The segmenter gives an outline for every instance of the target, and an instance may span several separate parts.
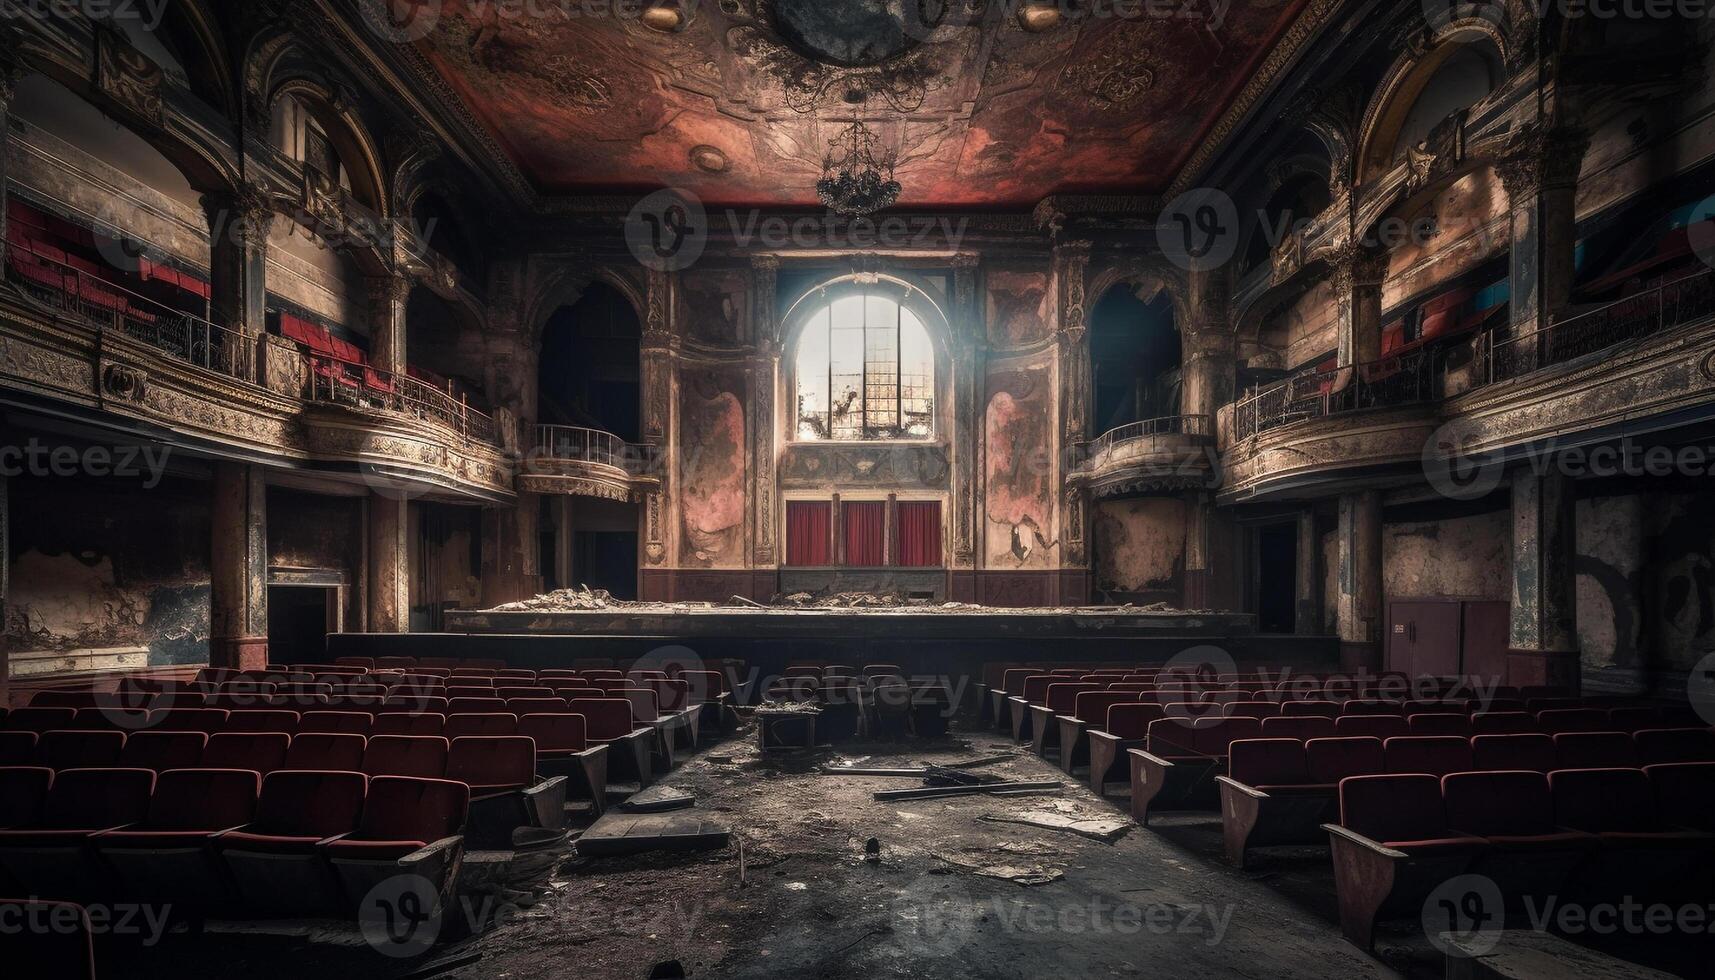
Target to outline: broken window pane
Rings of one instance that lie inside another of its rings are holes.
[[[905,438],[927,438],[933,434],[934,361],[928,333],[921,320],[891,297],[859,294],[842,297],[813,314],[803,330],[794,364],[796,376],[797,439],[809,441]]]

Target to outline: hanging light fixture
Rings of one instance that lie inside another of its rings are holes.
[[[821,178],[816,185],[819,200],[836,214],[851,217],[865,216],[894,205],[903,189],[894,176],[896,159],[892,153],[878,155],[876,147],[879,138],[860,121],[853,121],[831,141],[824,159]]]

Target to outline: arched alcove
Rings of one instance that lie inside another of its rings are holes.
[[[641,326],[635,309],[624,295],[604,282],[592,283],[577,301],[551,313],[542,332],[538,372],[537,421],[542,424],[578,426],[603,430],[631,443],[639,440],[641,432],[641,375],[640,358]]]
[[[1181,366],[1181,341],[1175,325],[1172,301],[1164,291],[1148,302],[1138,299],[1127,285],[1121,284],[1110,288],[1093,307],[1090,317],[1090,348],[1093,408],[1092,432],[1097,435],[1131,422],[1180,414]]]

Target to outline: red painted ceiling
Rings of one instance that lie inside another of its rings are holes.
[[[1203,17],[1090,17],[1040,34],[1025,33],[1013,17],[992,17],[978,27],[942,24],[914,47],[874,68],[836,68],[804,57],[778,38],[765,0],[701,0],[683,31],[663,36],[626,17],[577,15],[603,3],[445,0],[437,27],[419,46],[525,173],[545,194],[627,192],[675,185],[719,204],[812,204],[826,139],[850,118],[863,118],[898,155],[903,206],[1029,207],[1053,192],[1155,193],[1165,189],[1305,4],[1306,0],[1234,0],[1218,25]],[[724,172],[707,173],[691,161],[698,147],[714,147],[727,159]],[[1217,0],[1186,0],[1186,12],[1220,10]],[[844,98],[854,87],[872,93],[855,109]],[[1142,10],[1163,4],[1117,2],[1109,7]],[[820,0],[835,4],[878,0]]]

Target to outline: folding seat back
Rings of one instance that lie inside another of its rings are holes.
[[[464,677],[479,678],[492,678],[495,674],[495,669],[490,667],[479,667],[466,666],[453,669],[451,677],[456,678]]]
[[[1336,785],[1347,777],[1383,774],[1385,763],[1384,746],[1380,739],[1365,737],[1334,737],[1312,739],[1305,742],[1305,760],[1308,779],[1314,785]]]
[[[443,670],[450,671],[463,665],[463,662],[456,658],[418,657],[416,669],[420,671],[426,669]]]
[[[448,738],[471,736],[508,736],[516,733],[517,715],[504,711],[460,713],[450,714],[443,725],[443,735]]]
[[[174,731],[210,733],[224,730],[230,711],[216,708],[165,708],[151,711],[148,717],[148,727],[157,731]]]
[[[473,736],[454,738],[450,744],[445,778],[470,785],[473,799],[531,786],[535,778],[535,746],[530,738],[521,736]]]
[[[1274,717],[1280,714],[1281,705],[1275,702],[1247,700],[1227,703],[1221,708],[1225,717],[1246,717],[1258,719],[1265,719]]]
[[[337,657],[334,662],[335,666],[361,667],[367,671],[375,667],[375,658],[352,656]]]
[[[29,707],[68,707],[73,709],[95,707],[97,703],[96,694],[91,691],[71,691],[50,689],[35,692],[30,698]]]
[[[1643,770],[1650,780],[1658,813],[1664,824],[1715,832],[1715,762],[1649,764]]]
[[[556,697],[566,701],[578,698],[602,698],[607,696],[606,692],[600,689],[579,684],[567,686],[558,686],[554,688]]]
[[[357,828],[348,840],[354,842],[389,842],[419,847],[461,833],[467,821],[471,790],[465,783],[441,778],[380,775],[370,778]]]
[[[726,686],[721,672],[710,670],[686,670],[678,678],[688,684],[690,703],[698,704],[717,699],[726,692]]]
[[[1234,690],[1224,690],[1204,693],[1200,699],[1204,703],[1223,707],[1229,704],[1246,701],[1251,698],[1250,692]]]
[[[580,676],[590,680],[601,679],[609,679],[624,680],[624,672],[615,668],[585,668],[580,671]]]
[[[1148,701],[1130,701],[1111,706],[1108,710],[1105,731],[1116,738],[1128,740],[1138,740],[1145,739],[1151,724],[1164,718],[1164,705]]]
[[[291,735],[277,732],[222,732],[210,736],[200,761],[201,768],[248,770],[264,774],[283,768],[291,740]]]
[[[164,771],[172,769],[193,768],[199,764],[209,736],[201,731],[146,730],[132,733],[126,738],[120,761],[122,767]]]
[[[1630,733],[1645,729],[1662,727],[1663,714],[1658,708],[1639,706],[1608,708],[1608,730]]]
[[[1384,741],[1384,755],[1386,770],[1391,773],[1443,776],[1451,773],[1472,771],[1473,765],[1470,744],[1467,739],[1453,736],[1410,736],[1389,738]]]
[[[38,733],[51,730],[68,728],[73,722],[78,710],[70,707],[26,707],[13,710],[0,719],[0,725],[9,730],[33,731]]]
[[[376,658],[372,666],[374,670],[408,670],[416,666],[416,658],[405,656],[384,656]]]
[[[1607,730],[1608,722],[1607,714],[1604,710],[1589,708],[1555,709],[1539,711],[1536,716],[1543,731],[1551,735],[1572,732],[1593,732]]]
[[[138,829],[153,831],[215,831],[236,828],[253,821],[263,776],[253,770],[216,768],[168,770],[158,774],[146,817]]]
[[[572,679],[577,679],[580,675],[576,669],[566,668],[554,668],[537,670],[537,678],[540,683],[553,679],[557,680]]]
[[[1548,775],[1553,804],[1553,819],[1557,826],[1590,833],[1651,833],[1663,830],[1649,776],[1643,770],[1634,768],[1581,768],[1557,770]]]
[[[673,712],[682,711],[692,704],[690,683],[682,679],[660,678],[650,678],[647,683],[647,687],[656,693],[660,710]]]
[[[1341,713],[1340,705],[1332,701],[1320,700],[1290,700],[1282,703],[1280,715],[1287,716],[1323,716],[1331,719],[1339,717]]]
[[[350,733],[309,733],[296,735],[292,740],[283,765],[286,770],[300,770],[361,772],[366,740],[364,736]]]
[[[1512,734],[1539,733],[1540,727],[1533,715],[1523,711],[1481,711],[1473,713],[1470,717],[1471,731],[1474,736]]]
[[[390,696],[381,703],[380,711],[391,712],[410,712],[446,714],[450,706],[450,698],[438,696]]]
[[[497,686],[495,679],[492,675],[476,675],[456,674],[444,680],[444,687],[449,689],[458,688],[486,688],[492,690]]]
[[[118,766],[125,742],[125,733],[118,731],[56,730],[42,733],[36,745],[35,764],[57,770],[80,768],[109,768]]]
[[[1439,778],[1425,774],[1387,774],[1349,777],[1339,782],[1340,825],[1382,844],[1392,844],[1443,839],[1451,836]]]
[[[562,713],[526,714],[519,719],[518,734],[533,739],[538,756],[550,756],[581,752],[589,747],[584,717],[578,714]]]
[[[666,671],[650,669],[634,669],[627,672],[626,679],[632,681],[635,686],[647,686],[640,682],[657,679],[670,679],[670,675]],[[822,676],[852,676],[852,669],[843,667],[823,667]]]
[[[1333,718],[1317,715],[1307,715],[1293,716],[1282,716],[1263,718],[1261,722],[1261,733],[1264,738],[1287,738],[1302,741],[1313,739],[1334,737],[1336,732]]]
[[[372,717],[369,713],[354,711],[321,711],[314,710],[304,712],[300,717],[298,734],[328,734],[341,733],[367,736],[372,726]]]
[[[1242,739],[1260,738],[1260,719],[1244,716],[1229,717],[1205,717],[1195,719],[1192,723],[1192,747],[1195,754],[1214,757],[1226,756],[1231,741]]]
[[[1404,716],[1380,714],[1367,715],[1363,714],[1344,714],[1336,720],[1336,734],[1343,737],[1371,737],[1384,739],[1409,735],[1410,729]]]
[[[1481,771],[1502,771],[1507,770],[1548,772],[1556,768],[1556,742],[1549,736],[1537,733],[1514,733],[1516,734],[1476,735],[1471,740],[1472,768]]]
[[[594,742],[605,742],[627,735],[634,727],[631,702],[623,698],[605,698],[579,698],[568,701],[568,710],[585,718],[587,737]]]
[[[1676,729],[1645,729],[1634,733],[1633,738],[1640,757],[1645,765],[1678,762],[1706,762],[1715,761],[1715,734],[1704,728],[1680,728]]]
[[[1417,714],[1450,714],[1467,715],[1469,710],[1467,702],[1462,699],[1421,699],[1407,701],[1403,704],[1401,713],[1408,717]]]
[[[655,691],[636,688],[627,688],[617,692],[631,702],[634,717],[637,722],[655,722],[659,717],[659,711]]]
[[[1079,692],[1075,699],[1072,714],[1086,723],[1089,729],[1099,731],[1105,730],[1108,711],[1113,705],[1135,701],[1135,697],[1129,692],[1117,692],[1109,690],[1091,690]]]
[[[0,829],[33,826],[39,819],[41,810],[54,780],[54,771],[45,767],[29,766],[0,766]]]
[[[1303,743],[1292,739],[1259,738],[1234,740],[1229,747],[1228,775],[1236,781],[1250,786],[1265,789],[1277,786],[1298,786],[1310,783]]]
[[[600,678],[592,681],[591,686],[611,694],[628,689],[631,685],[630,681],[620,678]],[[794,680],[805,687],[812,688],[818,683],[820,677],[806,677],[801,675]]]
[[[1523,699],[1494,697],[1484,701],[1470,701],[1470,712],[1474,714],[1480,711],[1493,712],[1527,712],[1526,704]]]
[[[1585,707],[1585,701],[1580,698],[1564,696],[1564,692],[1547,695],[1539,693],[1543,689],[1528,687],[1522,688],[1522,694],[1526,702],[1526,710],[1533,714],[1548,710],[1576,709]]]
[[[506,703],[506,712],[519,716],[534,713],[553,713],[567,710],[566,700],[562,697],[540,697],[538,698],[516,698],[508,699]]]
[[[323,771],[290,769],[273,772],[264,777],[253,821],[244,828],[248,833],[281,837],[324,839],[351,832],[356,827],[366,793],[367,777],[356,771]],[[315,737],[358,738],[345,735]]]
[[[1623,732],[1605,731],[1601,732],[1564,732],[1551,736],[1555,747],[1556,769],[1634,768],[1640,765],[1639,757],[1633,737]]]
[[[1035,676],[1040,672],[1032,668],[1023,668],[1016,667],[1005,670],[1000,689],[1010,696],[1021,696],[1023,692],[1023,685],[1028,677]]]
[[[1101,691],[1100,685],[1096,683],[1078,681],[1076,682],[1057,682],[1049,685],[1046,689],[1044,702],[1049,711],[1056,715],[1069,715],[1074,712],[1078,695],[1084,692]]]
[[[479,698],[457,697],[449,700],[447,712],[450,715],[456,714],[490,712],[504,712],[506,703],[505,699],[497,697],[483,697]]]
[[[1467,739],[1472,732],[1468,716],[1462,713],[1442,713],[1422,712],[1415,714],[1407,715],[1406,719],[1409,733],[1414,736],[1454,736]]]
[[[1455,772],[1442,778],[1443,796],[1449,825],[1457,830],[1483,837],[1502,836],[1521,837],[1553,833],[1555,829],[1553,801],[1546,774],[1522,771]]]
[[[372,736],[367,743],[362,762],[362,771],[369,776],[401,776],[440,779],[445,774],[449,740],[443,737],[431,736]]]
[[[1021,695],[1030,705],[1044,705],[1046,701],[1047,688],[1052,684],[1064,682],[1064,678],[1050,673],[1033,675],[1025,678]]]
[[[541,685],[515,686],[496,687],[494,696],[507,700],[530,698],[553,697],[553,692],[550,687]]]
[[[370,735],[395,735],[442,736],[446,715],[436,712],[394,711],[385,708],[374,717]]]
[[[90,768],[57,772],[33,826],[40,829],[82,830],[105,829],[137,822],[146,815],[157,775],[152,770],[132,768]]]
[[[235,710],[229,713],[223,732],[262,732],[294,734],[297,730],[300,716],[297,712],[279,709],[259,709],[255,710]]]
[[[0,767],[34,766],[35,751],[39,736],[33,731],[0,731]]]

